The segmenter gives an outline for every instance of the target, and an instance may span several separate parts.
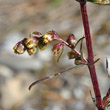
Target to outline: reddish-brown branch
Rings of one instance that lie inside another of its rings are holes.
[[[86,7],[86,2],[84,3],[80,3],[81,10],[83,23],[85,34],[86,43],[88,55],[88,63],[90,63],[94,62],[93,52],[92,49],[92,45],[90,32],[88,18]],[[102,102],[100,91],[99,86],[97,79],[95,67],[94,63],[93,65],[88,65],[88,66],[90,73],[91,78],[94,90],[96,99],[98,110],[104,110],[104,106]]]

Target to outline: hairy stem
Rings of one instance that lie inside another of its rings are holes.
[[[94,62],[93,52],[92,47],[92,43],[91,38],[89,25],[87,12],[86,7],[86,2],[82,2],[84,3],[80,3],[81,10],[83,23],[85,34],[86,43],[88,55],[88,63],[90,63]],[[104,110],[104,106],[102,102],[100,91],[98,82],[95,68],[95,67],[94,63],[93,65],[88,65],[88,66],[90,73],[91,78],[94,90],[96,99],[96,103],[97,103],[98,110]]]

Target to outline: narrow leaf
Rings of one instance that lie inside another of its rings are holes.
[[[99,58],[92,63],[88,63],[87,65],[92,65],[99,61],[101,59]]]
[[[85,65],[80,65],[72,67],[71,67],[67,69],[60,72],[54,74],[50,76],[45,77],[34,82],[29,86],[29,90],[31,90],[32,87],[37,84],[43,81],[45,81],[49,79],[53,78],[62,74],[73,69],[78,68],[83,66]]]
[[[79,39],[76,43],[74,49],[78,44],[78,43],[84,39],[86,37],[83,37]]]
[[[58,63],[63,53],[64,48],[63,48],[60,54],[57,59],[57,61]]]

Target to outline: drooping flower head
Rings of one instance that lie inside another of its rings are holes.
[[[43,35],[39,32],[35,31],[31,33],[30,36],[30,37],[34,37],[41,38]]]
[[[74,48],[77,41],[76,40],[74,35],[72,34],[70,34],[67,39],[68,40],[66,40],[71,47]]]
[[[54,45],[52,49],[52,53],[53,52],[55,56],[57,56],[61,53],[62,53],[64,46],[64,44],[60,43],[58,43]]]
[[[26,38],[28,39],[24,41],[24,43],[27,49],[28,48],[29,49],[37,47],[38,43],[38,41],[37,37],[28,37],[30,38]]]
[[[73,59],[79,56],[78,55],[78,54],[73,51],[71,51],[67,53],[69,59]]]
[[[31,55],[37,52],[37,48],[29,48],[31,49],[27,49],[28,54]]]
[[[20,41],[13,47],[14,53],[19,54],[23,54],[25,52],[26,48],[23,42],[25,42],[23,41],[27,39],[26,38],[24,39],[21,41]]]
[[[41,51],[45,50],[48,44],[49,43],[45,43],[43,38],[40,38],[38,43],[38,47]]]
[[[48,43],[54,40],[54,35],[53,31],[48,31],[50,32],[45,32],[47,33],[43,35],[44,43]]]

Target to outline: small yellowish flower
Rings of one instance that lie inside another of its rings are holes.
[[[53,31],[51,31],[47,32],[45,35],[44,33],[43,40],[44,38],[43,42],[45,43],[49,43],[49,42],[54,40],[54,36],[52,32]]]
[[[27,49],[28,54],[31,55],[37,52],[37,48],[30,48],[32,49]]]
[[[25,46],[24,46],[22,41],[19,42],[13,47],[14,51],[14,53],[19,54],[23,54],[26,49]]]
[[[37,47],[38,43],[38,41],[37,37],[29,37],[31,38],[27,38],[27,39],[24,43],[27,48],[30,49],[36,47]]]
[[[41,51],[45,50],[48,44],[46,43],[44,43],[44,39],[42,39],[44,38],[40,39],[38,43],[38,47]]]

